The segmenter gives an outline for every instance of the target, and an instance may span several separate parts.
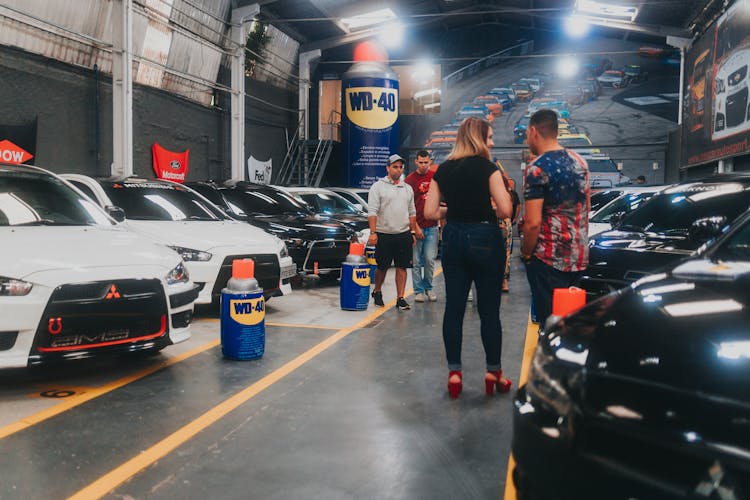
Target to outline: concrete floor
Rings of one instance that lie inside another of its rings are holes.
[[[503,496],[511,433],[511,394],[486,397],[483,390],[484,363],[475,308],[467,308],[463,356],[465,388],[458,401],[449,400],[445,385],[447,376],[441,334],[444,288],[442,276],[436,277],[437,303],[414,304],[411,312],[394,310],[393,275],[388,276],[384,290],[386,311],[373,306],[363,312],[340,311],[337,285],[295,291],[292,295],[268,302],[266,352],[261,360],[240,362],[223,359],[218,341],[219,321],[211,311],[199,311],[190,341],[165,349],[161,355],[148,359],[104,360],[30,372],[23,370],[0,373],[0,498],[141,498],[497,498]],[[514,381],[518,380],[528,316],[529,294],[524,271],[512,260],[511,293],[503,295],[503,368]]]

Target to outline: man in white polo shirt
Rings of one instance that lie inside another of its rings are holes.
[[[375,256],[377,264],[374,290],[372,294],[376,306],[384,307],[381,288],[391,263],[396,267],[396,279],[397,300],[396,307],[400,310],[407,310],[411,308],[404,298],[407,273],[406,269],[412,266],[412,249],[415,243],[416,215],[413,189],[401,179],[404,167],[404,159],[397,154],[393,154],[388,158],[387,175],[376,182],[370,188],[368,198],[368,209],[370,233],[368,244],[376,246]]]

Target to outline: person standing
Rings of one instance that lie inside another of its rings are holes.
[[[377,265],[374,288],[372,295],[375,306],[385,307],[381,289],[389,267],[393,263],[396,269],[395,279],[397,294],[396,307],[400,310],[407,310],[411,308],[404,298],[407,273],[406,269],[412,265],[412,249],[415,243],[415,235],[417,228],[413,189],[408,184],[401,181],[405,161],[397,154],[393,154],[388,157],[387,175],[376,182],[370,188],[368,198],[368,214],[370,233],[368,245],[375,246],[375,257]]]
[[[415,296],[415,302],[436,301],[437,297],[433,290],[433,274],[438,247],[439,229],[436,221],[424,218],[424,205],[434,172],[430,170],[431,162],[429,153],[425,150],[420,150],[415,158],[416,170],[406,177],[405,182],[411,186],[414,193],[414,199],[416,211],[416,227],[415,232],[416,242],[413,253],[412,279]]]
[[[532,154],[536,157],[526,170],[524,190],[524,222],[522,226],[522,238],[521,257],[526,266],[527,278],[531,288],[537,318],[541,326],[552,313],[552,296],[555,288],[566,288],[577,283],[580,272],[588,266],[588,215],[590,208],[590,192],[588,165],[576,152],[564,149],[557,141],[558,127],[557,116],[553,110],[543,109],[536,112],[530,119],[527,131],[527,141]]]
[[[476,302],[481,324],[480,332],[486,358],[485,390],[487,395],[510,391],[511,381],[503,376],[501,366],[502,330],[500,315],[501,287],[505,262],[504,239],[497,220],[511,216],[512,203],[499,170],[490,160],[490,149],[493,145],[491,125],[485,120],[471,117],[463,121],[458,130],[455,146],[448,158],[435,172],[424,207],[424,215],[431,220],[448,219],[443,234],[442,264],[445,278],[446,300],[442,331],[449,372],[448,390],[452,398],[457,398],[463,388],[461,357],[463,322],[469,290],[473,281],[476,286]],[[447,206],[439,206],[443,197]]]

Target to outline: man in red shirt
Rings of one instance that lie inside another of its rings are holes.
[[[433,290],[433,274],[438,245],[438,231],[437,222],[424,218],[424,207],[427,194],[434,172],[430,170],[431,162],[429,152],[420,149],[416,157],[416,170],[408,175],[404,181],[413,188],[417,223],[415,232],[416,242],[413,251],[412,279],[416,302],[436,301],[437,297]]]

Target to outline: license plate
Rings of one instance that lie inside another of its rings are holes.
[[[285,267],[281,269],[280,274],[281,279],[287,279],[293,277],[297,274],[296,265],[292,265],[292,266]]]

